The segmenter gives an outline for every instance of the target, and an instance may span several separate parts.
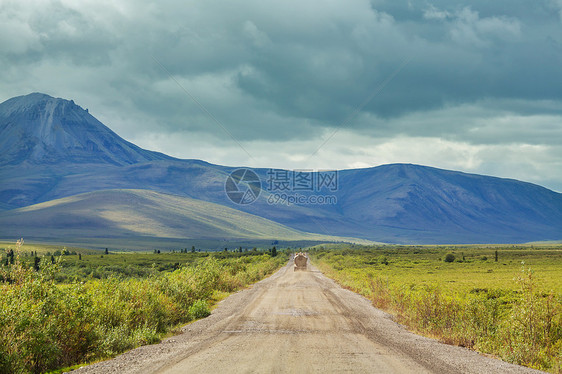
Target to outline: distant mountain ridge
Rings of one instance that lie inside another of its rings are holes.
[[[454,238],[448,233],[454,233],[455,241],[442,240],[438,242],[472,243],[503,242],[526,242],[531,237],[553,238],[562,236],[562,195],[540,186],[515,180],[445,170],[424,166],[404,164],[394,164],[368,169],[341,172],[341,191],[353,189],[361,193],[341,195],[338,201],[344,215],[355,222],[368,222],[384,231],[385,227],[394,230],[413,230],[404,234],[404,238],[417,238],[424,243],[433,238]]]
[[[40,94],[32,94],[0,103],[0,179],[0,210],[8,210],[88,192],[113,189],[143,189],[215,203],[265,218],[297,230],[325,235],[351,237],[394,243],[512,243],[562,239],[562,194],[530,183],[409,164],[393,164],[364,169],[338,171],[338,188],[331,192],[338,200],[335,205],[272,205],[266,200],[273,193],[264,189],[257,201],[249,205],[236,205],[227,198],[224,189],[226,178],[235,168],[210,164],[199,160],[182,160],[142,149],[122,139],[73,102]],[[265,185],[268,169],[254,169]],[[317,193],[300,191],[304,195]],[[0,237],[5,235],[0,226]]]

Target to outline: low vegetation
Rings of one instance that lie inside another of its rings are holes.
[[[287,256],[273,256],[271,252],[260,251],[205,253],[187,251],[178,253],[113,254],[109,252],[93,252],[85,250],[69,250],[58,248],[61,254],[45,250],[25,254],[23,247],[1,249],[0,289],[0,373],[41,373],[63,367],[110,357],[139,345],[155,343],[182,324],[209,315],[212,303],[227,294],[259,280],[272,273],[287,261]],[[15,252],[14,260],[7,254],[11,251]]]
[[[340,245],[329,247],[318,246],[309,250],[315,265],[344,286],[371,299],[376,306],[393,314],[397,320],[416,332],[437,338],[446,343],[468,347],[478,351],[494,355],[510,362],[556,373],[562,372],[562,246],[544,247],[408,247],[365,247]]]

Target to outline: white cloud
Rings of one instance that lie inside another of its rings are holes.
[[[445,10],[441,10],[437,8],[433,5],[430,5],[429,7],[424,10],[423,16],[425,19],[432,20],[444,20],[452,17],[451,13]]]
[[[5,3],[0,4],[0,51],[4,54],[23,54],[29,51],[41,49],[40,39],[41,35],[33,30],[27,19],[24,7],[18,1],[8,1]]]
[[[456,13],[451,25],[449,32],[452,40],[462,45],[468,44],[479,47],[492,45],[491,39],[496,38],[502,40],[507,40],[518,37],[521,32],[521,27],[520,22],[516,19],[505,17],[488,17],[480,18],[479,13],[473,10],[469,7],[466,7]]]
[[[380,138],[358,134],[347,130],[341,130],[334,141],[321,148],[317,155],[312,156],[312,152],[321,144],[320,139],[284,142],[264,141],[241,141],[243,150],[234,142],[225,138],[218,139],[205,133],[143,134],[135,138],[134,142],[147,148],[163,152],[182,158],[193,158],[202,159],[212,163],[231,166],[240,165],[265,168],[272,167],[292,169],[342,169],[370,167],[391,163],[413,163],[474,173],[480,173],[538,183],[562,192],[562,182],[552,175],[552,170],[562,170],[562,145],[496,144],[473,144],[462,141],[447,140],[437,137],[422,137],[402,136],[387,138]],[[253,158],[249,164],[245,151],[249,152]]]
[[[251,21],[247,20],[244,24],[244,32],[251,40],[253,45],[257,47],[263,47],[271,43],[271,42],[267,34],[257,28],[257,26]]]
[[[521,35],[521,24],[519,20],[512,17],[502,16],[480,17],[479,13],[470,7],[465,7],[454,12],[439,9],[432,4],[424,10],[423,15],[424,19],[444,22],[448,24],[448,32],[452,40],[457,43],[463,45],[471,45],[479,47],[488,46],[492,46],[491,39],[511,40]]]

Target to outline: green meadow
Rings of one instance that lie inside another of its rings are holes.
[[[315,265],[342,285],[369,298],[375,306],[387,311],[410,329],[450,344],[465,346],[481,352],[494,355],[507,361],[556,373],[562,372],[562,245],[485,246],[363,246],[339,244],[311,247],[310,253]]]

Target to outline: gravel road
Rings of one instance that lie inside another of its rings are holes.
[[[312,266],[305,272],[293,272],[292,262],[276,273],[246,290],[237,293],[222,301],[209,317],[184,327],[181,334],[157,344],[132,350],[113,359],[78,369],[78,373],[313,373],[539,373],[540,372],[484,356],[464,348],[445,345],[435,340],[419,336],[407,331],[387,314],[373,307],[368,300],[339,286]]]

